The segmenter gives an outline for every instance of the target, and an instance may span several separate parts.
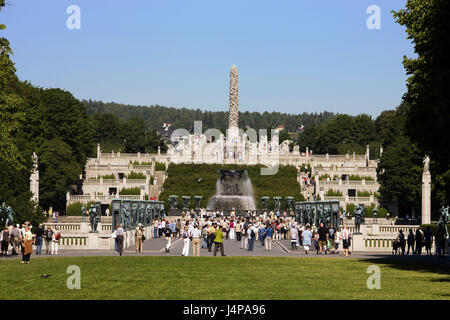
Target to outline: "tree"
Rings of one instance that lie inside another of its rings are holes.
[[[450,136],[447,132],[450,121],[450,60],[448,54],[450,27],[450,2],[446,0],[423,1],[419,0],[407,0],[406,8],[392,13],[397,22],[406,28],[407,38],[412,40],[417,58],[410,58],[404,57],[403,64],[409,77],[407,81],[407,91],[403,98],[404,102],[410,106],[407,118],[407,133],[423,152],[429,154],[434,163],[430,168],[432,175],[442,180],[440,184],[445,190],[445,184],[450,182],[448,172],[450,161]],[[446,193],[443,203],[450,199],[450,194]]]
[[[65,209],[66,199],[65,197],[68,185],[72,183],[72,181],[76,179],[81,172],[81,165],[76,161],[71,147],[61,139],[57,138],[54,138],[43,143],[38,150],[39,158],[39,166],[40,172],[43,172],[40,184],[40,204],[45,208],[53,207],[53,209],[63,210]]]

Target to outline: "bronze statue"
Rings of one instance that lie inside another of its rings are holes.
[[[361,234],[360,231],[360,225],[362,221],[365,208],[363,206],[359,205],[355,208],[354,217],[355,215],[355,234]]]
[[[174,195],[170,195],[169,198],[170,204],[170,208],[173,209],[177,209],[178,207],[178,196]]]
[[[440,223],[442,223],[444,228],[447,235],[448,236],[449,234],[447,225],[450,220],[449,207],[450,206],[445,207],[443,205],[440,209],[440,218],[439,216],[438,227]]]
[[[91,231],[89,232],[98,232],[97,227],[99,220],[97,209],[97,207],[92,204],[91,205],[89,211],[90,221],[91,227]]]
[[[6,206],[5,201],[4,203],[3,201],[2,206],[0,209],[0,213],[5,213],[6,215],[6,219],[5,226],[7,227],[9,223],[13,224],[14,222],[14,213],[13,209],[9,206]]]

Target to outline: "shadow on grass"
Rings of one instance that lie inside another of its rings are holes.
[[[362,261],[369,262],[375,264],[381,264],[393,268],[406,271],[415,271],[428,272],[440,274],[445,275],[450,275],[450,260],[448,256],[446,256],[446,260],[440,260],[435,256],[406,256],[384,255],[386,256],[374,257],[366,259],[361,259]],[[443,279],[432,280],[438,282],[450,282],[450,278],[441,278]]]

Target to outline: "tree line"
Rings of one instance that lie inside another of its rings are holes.
[[[112,102],[106,103],[101,101],[83,100],[83,104],[87,107],[88,114],[107,113],[111,113],[123,120],[127,120],[131,118],[143,118],[149,129],[160,130],[163,123],[172,123],[172,128],[176,129],[180,128],[189,129],[193,128],[194,121],[202,120],[203,125],[203,129],[216,128],[220,130],[228,127],[228,112],[222,111],[205,111],[183,108],[166,107],[158,105],[144,106],[138,106],[121,104]],[[330,112],[291,114],[276,112],[245,112],[239,112],[239,128],[245,128],[248,126],[255,129],[275,128],[282,123],[287,131],[295,131],[302,124],[306,126],[324,123],[336,117],[335,113]]]

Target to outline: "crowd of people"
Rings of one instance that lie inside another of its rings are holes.
[[[426,255],[431,256],[432,254],[432,250],[433,234],[429,225],[424,232],[420,226],[414,234],[413,229],[409,229],[408,235],[405,236],[403,230],[399,230],[399,232],[396,238],[393,243],[393,254],[398,255],[405,255],[409,255],[410,251],[412,255],[422,255],[422,250],[425,249]],[[439,259],[445,259],[445,253],[444,255],[445,247],[446,233],[442,223],[438,225],[435,237],[435,252]]]
[[[298,224],[293,217],[284,213],[272,211],[259,216],[254,213],[249,212],[246,216],[238,217],[232,212],[231,216],[225,217],[219,212],[209,212],[203,211],[198,215],[193,212],[183,213],[180,218],[154,218],[153,223],[153,238],[162,238],[166,241],[165,252],[169,253],[174,238],[182,238],[184,244],[181,256],[188,256],[192,246],[193,256],[200,256],[200,248],[208,250],[216,255],[219,251],[223,257],[225,252],[223,239],[236,240],[240,245],[240,249],[244,250],[253,251],[256,243],[267,251],[272,251],[272,240],[290,240],[291,250],[296,250],[300,247],[304,247],[305,255],[314,250],[317,254],[338,254],[341,250],[346,257],[350,254],[349,250],[352,238],[352,234],[347,227],[337,229],[332,225],[325,227],[323,223],[319,227],[307,225],[303,226]],[[136,252],[143,252],[143,242],[144,234],[142,225],[138,225],[135,232]],[[122,227],[117,225],[114,237],[116,240],[116,253],[123,254],[123,235],[118,237],[118,231]]]
[[[48,226],[46,230],[41,223],[32,234],[31,230],[33,227],[30,222],[26,221],[21,227],[19,224],[7,226],[0,232],[1,256],[12,256],[22,254],[22,264],[29,264],[31,255],[33,251],[33,244],[35,247],[35,255],[41,255],[44,244],[45,246],[45,250],[48,255],[53,254],[58,254],[58,241],[61,236],[59,229]]]

